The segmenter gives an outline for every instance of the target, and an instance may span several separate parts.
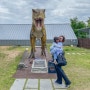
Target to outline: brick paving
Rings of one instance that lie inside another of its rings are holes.
[[[32,59],[28,59],[28,58],[24,61],[26,62],[24,62],[27,67],[28,68],[20,69],[22,70],[17,70],[15,74],[12,76],[17,79],[18,78],[28,78],[35,79],[33,78],[40,79],[45,79],[54,78],[55,79],[56,78],[56,74],[54,72],[53,74],[47,73],[32,73],[31,70],[32,63],[29,63],[34,60]],[[41,56],[41,48],[39,47],[36,48],[35,57],[36,59],[40,58],[41,59],[46,59],[47,63],[50,59],[51,61],[51,54],[47,52],[49,51],[46,50],[46,58],[45,56]]]

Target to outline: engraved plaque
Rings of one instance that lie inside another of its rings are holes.
[[[35,67],[45,67],[45,61],[41,60],[43,61],[37,61],[39,60],[35,61],[34,66]]]

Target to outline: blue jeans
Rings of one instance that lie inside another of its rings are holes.
[[[62,84],[62,77],[64,80],[66,85],[69,85],[71,82],[70,81],[61,67],[62,66],[55,65],[55,67],[57,75],[57,81],[56,79],[57,83]]]
[[[64,80],[66,85],[70,85],[71,83],[71,81],[70,81],[65,73],[60,65],[56,64],[55,67],[57,75],[57,79],[56,82],[60,84],[62,84],[62,77]],[[59,59],[58,57],[57,59]]]

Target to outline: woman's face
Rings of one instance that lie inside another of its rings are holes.
[[[61,35],[59,38],[60,43],[61,42],[63,41],[63,37]]]

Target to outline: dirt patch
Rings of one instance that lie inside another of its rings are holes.
[[[7,55],[5,57],[7,61],[11,59],[13,59],[17,56],[18,56],[21,51],[17,51],[13,50],[9,51],[11,50],[6,50],[11,46],[0,46],[0,51],[5,54]]]
[[[8,49],[10,46],[0,46],[0,50],[4,50],[3,51]]]
[[[8,55],[9,58],[14,58],[19,55],[20,51],[13,51],[15,52],[10,52]]]
[[[20,54],[21,51],[4,51],[3,54],[4,52],[7,56],[6,57],[7,62],[8,61],[13,59]]]

